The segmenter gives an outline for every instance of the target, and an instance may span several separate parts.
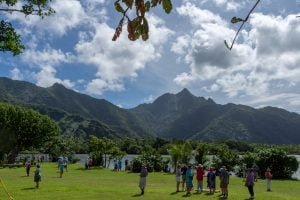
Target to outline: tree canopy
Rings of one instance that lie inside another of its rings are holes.
[[[15,158],[19,152],[30,149],[37,149],[42,147],[56,138],[59,134],[60,130],[57,124],[47,116],[39,114],[38,112],[28,109],[16,106],[1,103],[0,106],[0,152],[8,154],[8,161],[13,163]]]
[[[41,17],[47,16],[55,12],[54,11],[50,6],[49,8],[49,2],[53,1],[51,0],[0,0],[0,12],[4,13],[11,14],[15,12],[23,13],[25,16],[30,15],[37,15]],[[24,48],[25,48],[21,41],[20,36],[16,31],[12,24],[9,22],[1,19],[0,24],[0,51],[5,52],[11,52],[14,54],[12,55],[17,55],[23,52]],[[21,5],[21,7],[16,7],[19,2]]]

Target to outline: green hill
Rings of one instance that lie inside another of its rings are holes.
[[[192,139],[209,141],[232,140],[239,140],[249,142],[287,144],[296,144],[300,143],[300,115],[282,109],[271,107],[267,107],[260,109],[255,109],[248,106],[231,104],[221,105],[216,103],[211,99],[206,99],[202,97],[197,97],[192,94],[185,88],[177,94],[167,93],[157,98],[153,103],[147,104],[142,104],[132,109],[122,109],[103,99],[97,99],[74,91],[66,88],[62,85],[56,84],[48,88],[42,88],[30,83],[23,81],[16,81],[6,78],[0,78],[0,101],[29,107],[49,116],[58,122],[62,130],[63,134],[71,134],[80,137],[85,137],[91,134],[99,136],[112,136],[151,137],[155,136],[170,139],[174,138],[181,139]]]

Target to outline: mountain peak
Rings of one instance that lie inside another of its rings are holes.
[[[50,87],[53,88],[65,88],[65,86],[61,84],[56,82],[57,83],[55,83]]]
[[[186,95],[191,96],[195,96],[186,88],[185,88],[178,93],[176,94],[179,96],[188,96]]]

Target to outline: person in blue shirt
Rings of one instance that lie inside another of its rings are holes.
[[[190,195],[192,193],[190,193],[193,187],[193,178],[194,174],[192,168],[192,167],[193,166],[189,165],[186,171],[186,185],[187,191],[186,195]]]

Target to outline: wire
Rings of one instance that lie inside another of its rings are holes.
[[[14,200],[14,199],[8,191],[6,187],[1,178],[0,177],[0,182],[4,189],[4,190],[8,196],[9,198],[9,200]]]

